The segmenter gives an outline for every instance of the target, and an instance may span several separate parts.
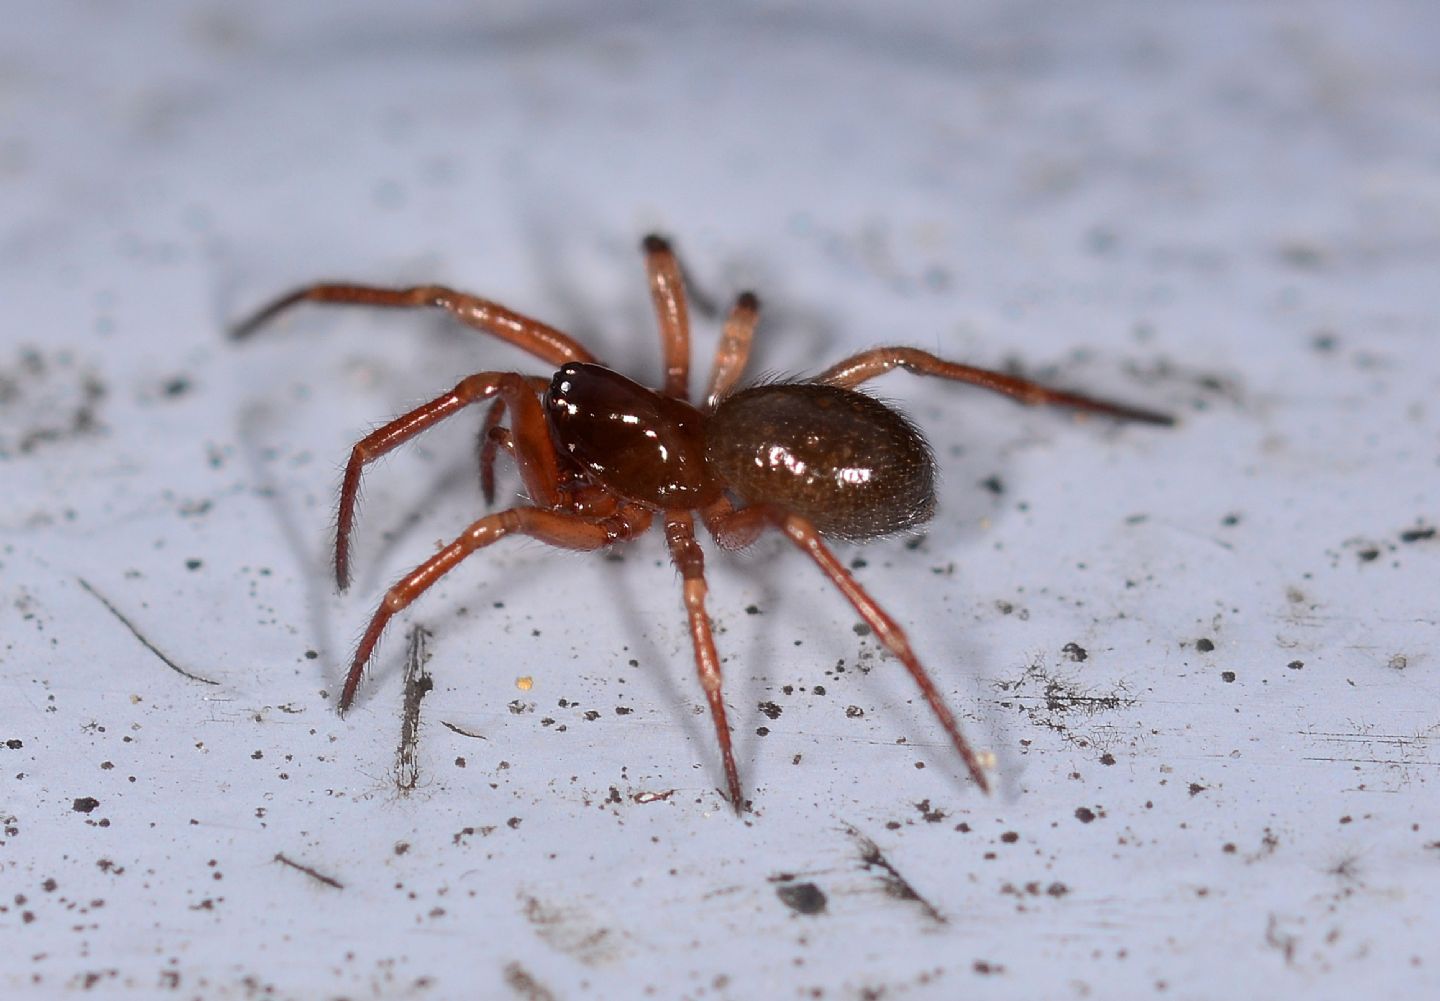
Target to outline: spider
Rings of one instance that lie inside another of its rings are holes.
[[[827,545],[826,538],[860,543],[917,528],[935,508],[935,463],[929,443],[905,415],[855,388],[894,369],[980,386],[1029,405],[1045,404],[1157,425],[1174,423],[1163,414],[1050,388],[1016,376],[952,362],[911,346],[877,347],[846,358],[810,379],[739,386],[759,317],[759,301],[750,291],[739,295],[725,320],[702,403],[690,402],[690,326],[681,268],[668,242],[652,234],[642,244],[663,353],[664,383],[658,391],[641,385],[598,362],[590,350],[560,331],[484,298],[436,285],[399,289],[330,282],[304,286],[271,302],[232,329],[232,337],[243,340],[283,311],[303,302],[446,310],[462,323],[515,346],[557,369],[550,378],[487,370],[464,377],[453,389],[378,428],[353,446],[343,477],[338,508],[334,569],[338,588],[345,591],[350,579],[350,544],[361,475],[366,465],[471,404],[491,404],[480,435],[479,462],[483,499],[493,506],[495,462],[502,451],[516,463],[529,503],[488,514],[390,587],[354,650],[337,708],[342,715],[350,708],[367,665],[389,621],[475,551],[516,533],[564,549],[592,551],[631,541],[660,519],[671,558],[680,574],[695,663],[715,729],[731,804],[738,813],[745,807],[722,692],[722,672],[706,608],[704,555],[696,536],[696,514],[722,550],[747,548],[766,528],[779,531],[817,566],[910,674],[978,787],[990,791],[986,772],[900,626],[860,585]]]

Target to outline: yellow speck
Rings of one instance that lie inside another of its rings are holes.
[[[533,686],[533,678],[529,676],[516,677],[515,684],[520,691],[530,691]]]
[[[985,750],[976,755],[978,762],[983,769],[988,772],[992,772],[996,769],[998,761],[995,752],[991,750]]]

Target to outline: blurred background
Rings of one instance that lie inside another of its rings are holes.
[[[0,954],[8,996],[467,997],[1423,996],[1435,991],[1440,845],[1437,649],[1440,255],[1440,14],[1425,4],[829,3],[429,3],[47,3],[0,29]],[[472,558],[396,622],[351,714],[332,708],[350,646],[389,583],[482,513],[473,452],[479,413],[460,416],[368,470],[350,593],[334,596],[328,563],[338,474],[355,439],[477,369],[543,370],[530,358],[429,313],[301,308],[243,346],[226,342],[226,326],[282,290],[321,278],[468,288],[565,329],[632,378],[657,380],[660,354],[637,246],[651,230],[673,238],[692,284],[697,374],[734,294],[754,288],[764,307],[751,374],[805,374],[872,344],[902,343],[1177,415],[1169,431],[1024,409],[973,389],[892,375],[872,385],[927,429],[943,468],[940,511],[924,534],[838,551],[902,624],[976,743],[995,757],[996,795],[976,791],[907,677],[804,558],[775,540],[710,560],[711,603],[750,813],[732,815],[689,647],[678,583],[657,533],[606,556],[563,554],[520,540]]]

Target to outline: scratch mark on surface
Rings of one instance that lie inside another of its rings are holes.
[[[424,667],[430,658],[425,644],[431,634],[417,625],[410,634],[404,669],[404,694],[401,731],[396,757],[395,775],[397,788],[401,794],[407,794],[416,788],[419,777],[418,742],[421,700],[433,687],[433,681]]]
[[[1015,708],[1026,714],[1031,723],[1054,731],[1077,747],[1100,746],[1106,738],[1105,723],[1096,724],[1094,720],[1101,715],[1133,707],[1137,702],[1122,681],[1108,692],[1085,688],[1058,673],[1049,671],[1043,658],[1035,658],[1016,680],[994,682],[994,687],[1005,695],[998,703],[1005,708]],[[1085,736],[1075,731],[1082,723],[1092,728]]]
[[[172,670],[189,680],[218,687],[219,682],[195,674],[182,667],[154,645],[118,608],[102,595],[83,578],[77,577],[78,583],[104,606],[117,620],[123,624],[138,641]]]
[[[488,738],[482,734],[470,731],[448,721],[441,720],[441,725],[455,733],[465,737],[484,740],[488,740]]]
[[[344,885],[336,879],[319,872],[313,868],[290,859],[282,853],[277,853],[274,857],[274,861],[304,873],[319,882],[338,890],[344,890]]]
[[[1367,764],[1401,766],[1424,766],[1433,767],[1440,766],[1440,763],[1401,759],[1346,757],[1317,757],[1307,756],[1300,760],[1324,763],[1343,764]]]
[[[939,924],[948,923],[948,919],[932,904],[915,890],[913,886],[886,857],[876,843],[853,826],[846,825],[845,830],[855,841],[860,850],[860,858],[863,866],[870,871],[878,870],[879,878],[886,893],[894,898],[917,903],[931,920]]]

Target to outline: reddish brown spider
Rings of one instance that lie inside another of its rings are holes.
[[[452,390],[375,430],[355,445],[344,473],[339,503],[334,572],[341,591],[349,581],[349,543],[363,466],[471,404],[494,401],[481,434],[480,466],[484,499],[494,502],[494,464],[501,449],[513,457],[531,503],[485,516],[390,588],[357,646],[339,700],[340,713],[347,711],[382,632],[393,617],[474,552],[516,532],[568,550],[596,550],[635,538],[659,515],[673,562],[680,572],[697,670],[710,708],[732,804],[738,813],[744,805],[722,696],[720,663],[707,615],[703,552],[695,537],[694,511],[722,549],[746,548],[769,526],[779,530],[819,567],[913,678],[977,784],[988,792],[987,776],[901,628],[862,588],[824,542],[825,536],[860,542],[912,529],[930,517],[934,507],[934,461],[928,442],[903,415],[853,388],[893,369],[978,385],[1027,404],[1050,404],[1164,426],[1173,422],[1162,414],[1052,389],[1018,377],[947,361],[911,347],[879,347],[847,358],[807,381],[764,384],[737,390],[758,318],[758,302],[750,292],[739,296],[724,325],[702,405],[689,403],[689,325],[682,277],[676,258],[663,238],[648,236],[643,244],[650,288],[659,323],[665,371],[664,389],[652,391],[597,363],[589,350],[556,329],[487,300],[439,286],[387,289],[344,283],[314,284],[281,297],[233,329],[243,339],[285,309],[304,301],[390,307],[435,307],[558,368],[551,378],[485,370],[462,379]]]

